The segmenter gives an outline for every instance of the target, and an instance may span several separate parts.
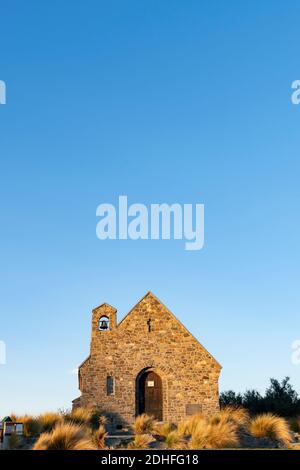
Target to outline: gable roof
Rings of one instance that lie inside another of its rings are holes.
[[[142,301],[148,297],[151,297],[162,305],[173,319],[180,324],[180,325],[203,349],[216,363],[220,368],[222,368],[221,364],[217,361],[213,355],[202,345],[199,341],[183,324],[165,305],[163,302],[150,291],[148,291],[131,309],[123,318],[117,325],[117,328],[126,320],[131,313]]]

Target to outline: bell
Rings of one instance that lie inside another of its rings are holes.
[[[100,320],[99,329],[102,330],[107,330],[108,328],[108,321],[106,320]]]

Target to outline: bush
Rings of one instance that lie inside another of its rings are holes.
[[[285,417],[294,416],[300,414],[300,398],[289,382],[289,378],[285,377],[281,382],[272,378],[270,380],[270,385],[267,389],[264,396],[255,390],[249,390],[244,393],[244,395],[238,394],[232,391],[223,392],[220,396],[220,405],[223,409],[226,405],[241,406],[247,409],[251,414],[266,413],[274,413],[277,415]]]
[[[240,393],[236,394],[237,393],[231,390],[227,390],[229,391],[222,392],[219,399],[220,403],[220,407],[222,408],[229,405],[230,406],[242,406],[243,402],[243,397]]]
[[[296,416],[296,417],[291,419],[290,421],[292,430],[296,433],[299,434],[300,434],[300,416]]]
[[[289,378],[287,377],[280,382],[275,379],[270,379],[271,383],[270,387],[266,391],[264,399],[265,403],[265,408],[270,412],[284,416],[294,416],[300,412],[300,401],[298,397],[297,392],[294,390],[289,382]]]

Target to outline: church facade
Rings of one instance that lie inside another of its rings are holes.
[[[81,396],[73,401],[73,407],[97,407],[108,416],[112,428],[119,429],[133,423],[136,416],[144,412],[153,416],[160,421],[178,422],[191,415],[200,412],[208,416],[216,412],[219,408],[218,382],[221,366],[213,357],[192,335],[180,322],[150,291],[135,305],[118,325],[116,316],[117,310],[108,304],[103,304],[92,311],[92,328],[90,350],[90,355],[79,367],[78,374]]]

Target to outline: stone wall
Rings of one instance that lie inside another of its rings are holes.
[[[184,419],[186,415],[201,410],[206,416],[214,413],[219,409],[218,380],[221,367],[218,363],[152,293],[148,293],[117,326],[116,310],[106,303],[93,310],[90,356],[79,368],[81,397],[74,402],[74,406],[98,406],[106,413],[111,415],[115,425],[134,422],[136,414],[136,378],[143,369],[153,370],[162,378],[163,396],[163,420],[177,422]],[[99,318],[103,316],[107,316],[110,321],[110,331],[99,331]],[[115,388],[113,395],[108,395],[106,386],[107,376],[114,376]],[[151,332],[147,322],[151,318]]]

